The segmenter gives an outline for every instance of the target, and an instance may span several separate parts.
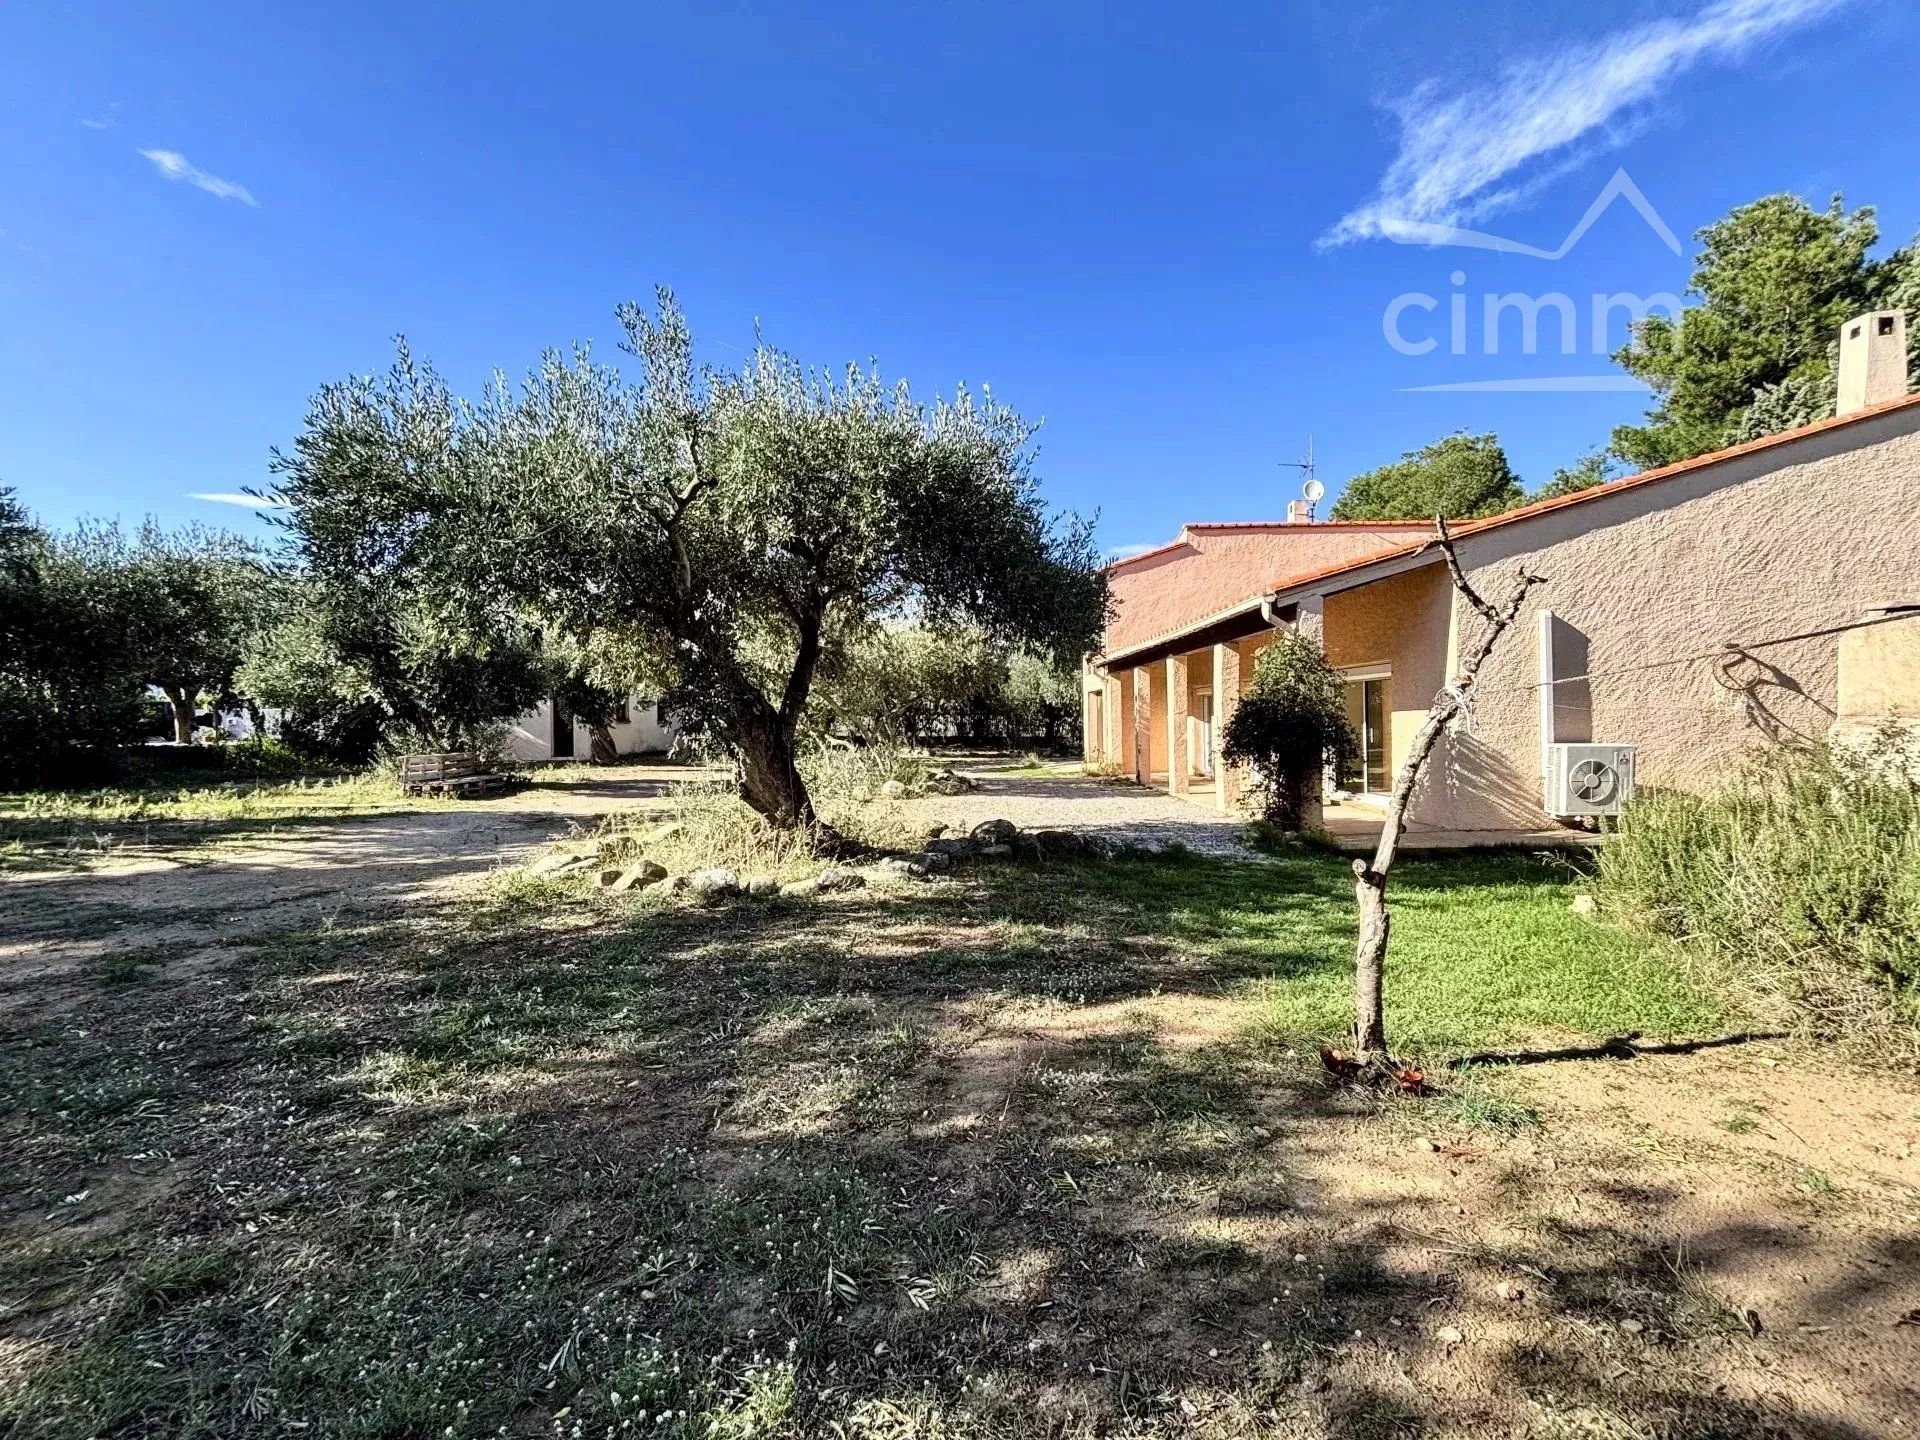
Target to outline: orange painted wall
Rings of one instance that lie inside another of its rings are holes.
[[[1107,567],[1114,609],[1102,651],[1108,655],[1173,632],[1273,590],[1291,578],[1388,550],[1428,533],[1424,522],[1400,524],[1189,525],[1175,545]]]

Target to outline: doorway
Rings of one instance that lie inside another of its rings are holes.
[[[553,759],[569,759],[575,756],[575,737],[572,717],[556,698],[552,704],[553,726],[551,753]]]
[[[1348,676],[1345,687],[1346,711],[1358,741],[1357,752],[1344,761],[1338,779],[1340,788],[1358,794],[1384,795],[1390,790],[1387,733],[1389,711],[1387,696],[1389,676],[1385,673],[1370,675]]]
[[[1198,773],[1209,778],[1215,774],[1215,732],[1213,694],[1210,689],[1201,689],[1194,693],[1190,722],[1192,729],[1190,737],[1190,753],[1194,757]]]

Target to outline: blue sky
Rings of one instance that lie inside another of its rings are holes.
[[[1609,373],[1591,351],[1590,295],[1681,289],[1688,269],[1629,203],[1612,205],[1562,259],[1422,242],[1463,229],[1554,250],[1620,169],[1680,240],[1735,204],[1778,189],[1878,205],[1887,247],[1920,228],[1907,58],[1920,52],[1920,9],[1900,0],[1674,0],[1601,6],[1540,0],[1461,3],[913,6],[846,2],[828,6],[6,5],[0,28],[0,478],[51,523],[86,513],[254,525],[248,510],[188,497],[265,483],[269,447],[288,443],[320,382],[384,366],[399,330],[465,389],[551,345],[588,338],[612,358],[616,302],[675,286],[713,363],[737,362],[759,321],[769,339],[819,364],[871,356],[930,395],[965,379],[1043,421],[1037,468],[1054,503],[1101,513],[1101,543],[1117,548],[1169,539],[1182,520],[1273,517],[1298,490],[1297,459],[1311,434],[1328,487],[1451,429],[1497,429],[1527,483],[1536,485],[1645,407],[1634,393],[1438,393],[1413,386]],[[1482,352],[1481,295],[1567,293],[1581,313],[1573,355]],[[1438,310],[1403,309],[1401,334],[1441,341],[1426,355],[1398,354],[1383,334],[1383,312],[1409,292],[1434,296]],[[1468,355],[1448,353],[1452,294],[1469,296]]]

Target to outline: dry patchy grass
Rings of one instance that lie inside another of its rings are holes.
[[[1903,1330],[1835,1334],[1903,1303],[1898,1186],[1852,1172],[1817,1195],[1764,1155],[1653,1154],[1610,1112],[1581,1116],[1510,1069],[1493,1069],[1431,1101],[1332,1090],[1303,1041],[1340,988],[1346,941],[1339,861],[1307,856],[1259,866],[1191,859],[985,870],[899,894],[631,911],[527,880],[334,929],[258,934],[217,973],[77,976],[87,1003],[16,1016],[0,1039],[0,1189],[8,1198],[0,1276],[0,1427],[14,1434],[865,1436],[1892,1435],[1912,1419],[1911,1375],[1896,1365]],[[1714,1026],[1713,1007],[1565,913],[1566,887],[1532,861],[1408,862],[1395,961],[1413,1007],[1396,1018],[1428,1046],[1514,1044],[1551,1025],[1559,1038]],[[1808,1276],[1791,1313],[1758,1282],[1727,1295],[1728,1255]],[[1491,1006],[1463,994],[1502,967],[1509,933],[1535,958]]]

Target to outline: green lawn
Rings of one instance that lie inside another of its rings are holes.
[[[836,899],[667,909],[505,875],[486,893],[379,926],[253,936],[216,976],[100,966],[0,1025],[0,1190],[13,1198],[0,1232],[0,1431],[24,1437],[101,1435],[903,1437],[1416,1433],[1339,1421],[1331,1406],[1398,1415],[1357,1376],[1355,1330],[1430,1324],[1452,1292],[1338,1240],[1353,1219],[1319,1205],[1297,1167],[1371,1141],[1384,1100],[1331,1091],[1300,1034],[1336,1036],[1344,1024],[1350,903],[1343,860],[1310,854],[1259,866],[1194,858],[972,870],[953,882]],[[1426,1050],[1514,1043],[1538,1030],[1684,1032],[1712,1028],[1716,1012],[1648,951],[1569,912],[1564,872],[1519,856],[1408,862],[1397,878],[1391,1014],[1404,1044]],[[1423,1127],[1530,1124],[1528,1113],[1411,1099]],[[1640,1361],[1629,1359],[1607,1395],[1566,1381],[1568,1409],[1631,1403]],[[1576,1303],[1625,1307],[1610,1257]],[[1207,1024],[1206,1045],[1166,1041],[1161,1025]],[[1229,1216],[1256,1217],[1268,1239],[1219,1228]]]

